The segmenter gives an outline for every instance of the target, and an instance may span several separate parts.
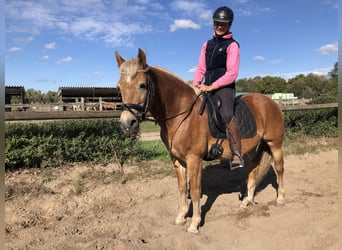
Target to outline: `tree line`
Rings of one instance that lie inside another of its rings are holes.
[[[246,78],[237,80],[236,84],[237,88],[237,92],[256,92],[264,94],[283,93],[294,93],[295,96],[299,98],[311,99],[313,103],[318,103],[337,102],[338,80],[338,63],[336,62],[333,69],[328,74],[328,76],[322,76],[314,74],[307,74],[309,75],[300,74],[286,81],[286,80],[280,77],[267,76],[263,77],[258,76],[253,78]]]
[[[300,74],[290,79],[286,80],[280,77],[272,76],[264,76],[266,77],[257,76],[253,78],[244,78],[236,80],[237,92],[256,92],[264,94],[283,93],[293,93],[298,98],[312,99],[312,103],[329,103],[337,102],[338,80],[338,62],[336,62],[332,70],[328,74],[327,76],[322,76],[314,74],[307,74],[309,75]],[[43,93],[39,90],[31,89],[26,89],[25,98],[25,103],[57,103],[58,99],[57,92],[49,91],[47,93]],[[17,103],[21,102],[20,98],[12,97],[12,103]]]

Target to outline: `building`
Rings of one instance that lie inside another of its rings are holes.
[[[11,105],[12,104],[12,100],[11,102],[13,96],[17,96],[20,98],[21,104],[24,104],[25,98],[25,90],[23,86],[5,86],[5,105]],[[5,111],[8,112],[12,111],[12,108],[7,106],[7,107],[5,106]],[[20,109],[19,106],[18,108]]]
[[[121,98],[119,90],[117,88],[107,87],[60,87],[57,92],[58,100],[59,104],[65,104],[66,109],[78,111],[89,110],[95,110],[116,109],[117,105],[121,103]]]

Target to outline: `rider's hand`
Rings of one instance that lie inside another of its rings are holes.
[[[203,92],[209,92],[213,90],[214,90],[214,89],[213,85],[209,85],[209,86],[204,84],[200,84],[199,86],[198,84],[198,88]]]

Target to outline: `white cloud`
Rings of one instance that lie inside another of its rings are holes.
[[[44,47],[46,49],[56,49],[56,43],[54,42],[50,42],[52,43],[45,44]]]
[[[323,68],[318,68],[312,71],[311,73],[319,75],[325,75],[323,76],[329,75],[327,74],[333,70],[333,68],[331,67],[327,67]]]
[[[132,46],[132,37],[137,34],[150,32],[152,30],[151,26],[134,23],[127,24],[119,22],[109,23],[97,20],[91,17],[85,17],[77,20],[70,25],[70,31],[76,36],[80,36],[85,37],[90,40],[102,40],[108,44],[119,46]]]
[[[279,73],[279,72],[275,74],[267,74],[269,75],[278,76],[283,78],[287,80],[295,77],[301,74],[305,75],[312,74],[318,75],[321,76],[327,76],[330,71],[331,73],[332,68],[330,67],[326,67],[324,68],[320,68],[314,69],[310,71],[293,72],[285,73]]]
[[[66,0],[56,1],[34,0],[36,1],[24,0],[11,0],[6,5],[6,10],[7,32],[18,33],[18,25],[21,31],[27,33],[31,34],[30,30],[36,29],[33,37],[46,30],[58,32],[67,38],[71,36],[76,36],[82,39],[103,41],[111,46],[131,46],[135,35],[153,31],[148,22],[141,22],[151,16],[156,16],[156,11],[159,13],[163,6],[152,1],[144,0],[140,0],[134,5],[128,4],[127,0],[113,1],[86,0],[80,1],[72,1]],[[122,23],[118,22],[122,16],[130,16]]]
[[[196,66],[191,68],[186,72],[190,73],[194,73],[196,70]]]
[[[69,57],[59,59],[56,63],[58,64],[63,63],[69,63],[73,60],[72,57],[68,56]]]
[[[325,55],[329,54],[333,54],[338,53],[338,44],[337,42],[333,44],[328,44],[324,45],[317,49],[315,50],[317,51],[321,54]]]
[[[261,56],[257,56],[253,57],[254,60],[259,61],[264,61],[265,59],[265,57]]]
[[[93,39],[94,37],[100,33],[104,32],[106,25],[105,23],[98,21],[90,17],[85,17],[87,18],[81,18],[71,24],[70,28],[71,32],[78,36],[85,33],[88,38]]]
[[[274,9],[266,4],[260,3],[256,1],[252,1],[242,0],[237,2],[241,5],[238,9],[237,7],[233,10],[237,17],[238,16],[250,16],[263,15],[267,15],[270,13],[274,12]]]
[[[9,49],[8,50],[8,51],[13,52],[17,52],[22,50],[22,48],[18,47],[13,47]]]
[[[193,1],[176,0],[170,4],[172,8],[173,9],[179,13],[187,16],[192,18],[196,18],[196,17],[206,22],[211,22],[212,18],[212,10],[207,7],[207,5],[202,2],[194,1]]]
[[[50,59],[49,58],[49,56],[47,55],[45,55],[41,57],[41,59],[46,60]]]
[[[192,13],[194,13],[194,11],[200,10],[204,8],[205,7],[203,3],[192,1],[188,1],[178,0],[180,1],[175,1],[171,4],[173,8],[187,12]]]
[[[191,20],[180,19],[176,19],[172,25],[170,25],[170,31],[172,32],[178,29],[199,29],[200,27],[201,26],[197,24]]]

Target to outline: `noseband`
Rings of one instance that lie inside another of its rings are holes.
[[[136,104],[130,103],[122,103],[122,110],[124,111],[126,110],[133,114],[138,120],[140,122],[147,120],[146,118],[146,114],[147,114],[150,102],[150,98],[152,94],[152,87],[153,85],[151,80],[151,76],[147,73],[150,69],[148,66],[146,69],[141,70],[137,70],[137,73],[141,72],[146,74],[147,78],[146,86],[147,94],[143,105]]]

